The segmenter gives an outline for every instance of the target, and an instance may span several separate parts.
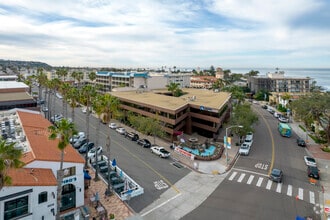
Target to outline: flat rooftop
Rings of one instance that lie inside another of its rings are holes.
[[[132,101],[146,105],[150,105],[172,110],[174,111],[188,104],[209,108],[217,110],[221,109],[223,105],[227,103],[231,96],[231,94],[227,92],[215,92],[211,90],[184,88],[186,89],[182,89],[185,94],[179,97],[175,97],[158,93],[166,93],[170,92],[166,89],[160,90],[144,91],[142,92],[138,90],[130,91],[119,91],[111,92],[111,96],[112,95],[122,100]]]

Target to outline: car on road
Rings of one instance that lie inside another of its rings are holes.
[[[91,149],[94,147],[94,143],[93,142],[89,142],[84,144],[79,148],[78,152],[82,154],[85,153],[86,153]]]
[[[314,179],[320,179],[319,170],[316,166],[307,166],[307,173],[308,177],[310,177]]]
[[[250,147],[252,146],[253,142],[253,134],[254,133],[250,132],[246,135],[244,142],[243,141],[243,145],[244,143]]]
[[[87,143],[87,138],[85,137],[81,138],[79,138],[75,143],[74,141],[73,146],[75,149],[79,149],[83,144]]]
[[[100,155],[101,155],[102,151],[103,151],[103,147],[102,146],[98,146],[97,148],[95,147],[88,151],[87,156],[89,158],[95,158],[96,156],[96,152],[97,150],[97,154]]]
[[[273,168],[275,169],[272,169],[270,176],[269,175],[270,180],[274,181],[275,182],[282,183],[283,179],[283,171],[279,169]]]
[[[150,148],[152,153],[157,155],[162,158],[168,158],[170,156],[170,152],[169,152],[163,147],[161,147],[157,145],[154,145]]]
[[[250,147],[250,145],[244,142],[240,147],[239,152],[240,155],[247,155],[245,156],[249,155]]]
[[[53,123],[55,123],[55,122],[60,120],[64,117],[63,116],[62,114],[55,114],[55,115],[51,117],[50,121]]]
[[[263,105],[261,106],[263,109],[267,109],[269,107],[267,105]]]
[[[42,109],[43,112],[48,112],[48,107],[47,106],[43,106]]]
[[[124,135],[126,132],[125,128],[121,127],[117,127],[116,130],[118,133]]]
[[[85,132],[79,132],[79,133],[70,138],[69,142],[70,140],[70,143],[75,143],[78,139],[83,138],[85,138],[86,134],[85,136]]]
[[[139,135],[133,132],[126,132],[125,135],[126,138],[132,140],[133,141],[137,141],[139,139]]]
[[[312,166],[316,167],[317,165],[316,160],[312,157],[308,156],[304,156],[304,161],[307,166]]]
[[[282,115],[278,117],[278,120],[283,123],[288,123],[289,121],[290,120]]]
[[[117,127],[117,124],[115,123],[110,123],[109,126],[109,128],[114,129],[118,128]]]
[[[306,147],[306,142],[301,138],[297,138],[297,142],[298,146],[305,147]]]
[[[275,110],[269,107],[268,106],[267,110],[269,113],[274,114],[275,112]]]
[[[151,142],[147,139],[139,139],[138,141],[137,139],[137,144],[143,146],[145,148],[150,148],[151,146]]]

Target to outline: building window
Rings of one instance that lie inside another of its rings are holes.
[[[28,196],[24,196],[24,197],[17,198],[13,200],[5,202],[4,213],[4,219],[7,220],[15,218],[28,214]]]
[[[41,192],[39,195],[38,200],[39,205],[41,203],[47,202],[47,195],[48,195],[46,191],[45,192]]]

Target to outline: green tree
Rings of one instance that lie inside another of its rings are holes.
[[[12,180],[10,176],[7,175],[9,169],[18,168],[22,167],[25,164],[20,160],[23,154],[21,150],[15,148],[15,142],[9,143],[5,140],[1,138],[0,139],[0,192],[4,185],[10,185]]]
[[[215,76],[215,71],[216,73],[215,69],[213,65],[211,65],[209,72],[211,76]]]
[[[69,140],[72,136],[77,134],[77,130],[75,128],[73,123],[68,121],[67,119],[63,119],[57,122],[56,121],[56,125],[49,126],[48,129],[50,133],[49,138],[51,140],[59,139],[58,140],[58,144],[57,146],[61,153],[60,156],[60,167],[57,173],[57,206],[56,219],[60,219],[60,210],[62,202],[62,181],[64,177],[63,162],[64,164],[64,151],[66,147],[70,144]]]
[[[226,87],[222,90],[225,91],[230,92],[232,97],[232,99],[236,100],[237,104],[241,104],[244,100],[245,98],[245,94],[242,87],[240,87],[235,85],[233,86]]]
[[[89,79],[93,82],[96,78],[96,73],[94,72],[90,72],[88,75]]]
[[[257,76],[259,73],[259,71],[258,71],[253,70],[249,71],[249,73],[247,73],[247,76]]]
[[[38,68],[37,71],[36,80],[38,84],[39,95],[38,99],[39,98],[40,101],[42,98],[42,89],[45,84],[45,83],[47,79],[47,77],[45,73],[44,73],[42,68]]]
[[[172,94],[172,96],[178,97],[182,95],[183,93],[184,92],[180,89],[179,85],[180,87],[180,85],[181,84],[172,82],[169,84],[165,86],[168,88],[168,92],[169,90]]]
[[[301,97],[298,99],[291,102],[291,107],[294,112],[296,117],[302,120],[309,129],[311,125],[315,121],[325,130],[326,140],[329,146],[330,140],[329,141],[330,133],[330,93],[311,93]]]
[[[92,107],[93,100],[96,96],[97,95],[96,88],[92,85],[84,85],[82,89],[80,98],[80,102],[84,104],[86,107],[86,136],[89,141],[89,128],[90,115]]]
[[[75,113],[74,109],[78,106],[80,98],[80,93],[79,89],[75,88],[76,87],[71,87],[68,92],[67,94],[67,98],[68,98],[71,109],[71,114],[72,120],[74,123],[75,119]]]
[[[67,107],[68,93],[71,87],[68,82],[62,82],[60,85],[59,89],[63,97],[62,100],[62,112],[63,116],[67,117]]]

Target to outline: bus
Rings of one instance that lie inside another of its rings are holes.
[[[284,123],[278,123],[278,129],[281,135],[285,137],[291,137],[292,131],[291,132],[291,128],[288,124]]]

